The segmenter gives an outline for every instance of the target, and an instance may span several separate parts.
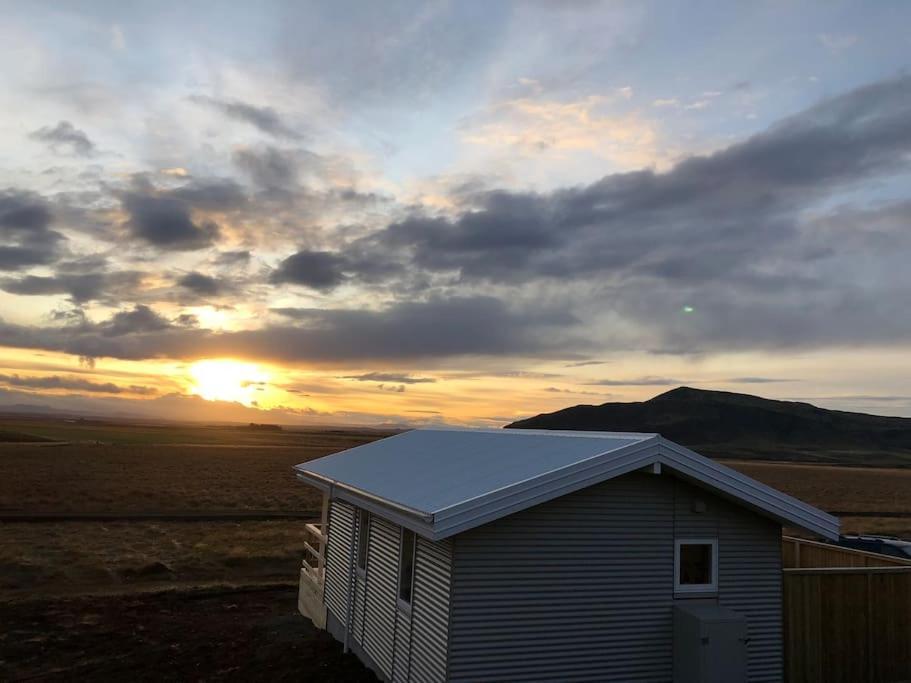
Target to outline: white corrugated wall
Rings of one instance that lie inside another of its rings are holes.
[[[414,584],[411,610],[398,608],[398,573],[401,527],[372,514],[366,571],[356,579],[351,610],[351,636],[389,680],[398,681],[445,681],[446,676],[451,558],[451,543],[447,541],[436,543],[417,537]],[[351,571],[352,547],[356,548],[358,533],[356,507],[334,499],[331,504],[325,593],[327,606],[340,623],[347,624],[349,576],[357,573]]]

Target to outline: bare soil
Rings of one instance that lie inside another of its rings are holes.
[[[0,603],[0,680],[206,681],[376,681],[375,677],[351,654],[343,654],[341,645],[295,612],[295,591],[288,588],[146,593]]]

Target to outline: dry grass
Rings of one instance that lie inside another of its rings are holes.
[[[259,446],[140,444],[118,445],[73,444],[61,446],[17,445],[0,449],[0,511],[39,512],[149,512],[227,510],[318,510],[319,494],[295,480],[291,467],[295,464],[364,443],[364,437],[348,435],[327,436],[321,434],[313,437],[311,442],[291,447]]]
[[[847,467],[786,463],[731,461],[726,464],[760,481],[825,510],[864,512],[902,512],[911,514],[911,469]]]
[[[300,522],[275,521],[251,522],[238,523],[130,522],[107,523],[73,522],[29,524],[19,523],[0,525],[0,596],[22,594],[34,595],[55,592],[78,593],[101,588],[131,588],[146,584],[272,581],[295,581],[304,551]]]

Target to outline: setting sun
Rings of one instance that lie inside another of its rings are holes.
[[[193,381],[192,392],[205,399],[236,402],[249,406],[256,401],[256,392],[269,380],[269,376],[259,365],[231,360],[212,359],[195,362],[190,368],[189,373]]]

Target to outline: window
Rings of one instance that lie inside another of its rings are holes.
[[[369,513],[365,510],[359,510],[358,539],[357,568],[361,572],[365,572],[366,568],[368,543],[369,541],[370,517]]]
[[[399,572],[399,588],[398,597],[401,602],[410,605],[412,598],[414,576],[415,558],[415,535],[413,531],[402,529],[401,550]]]
[[[677,539],[675,543],[675,578],[674,587],[675,593],[697,593],[716,592],[718,581],[717,539]]]

